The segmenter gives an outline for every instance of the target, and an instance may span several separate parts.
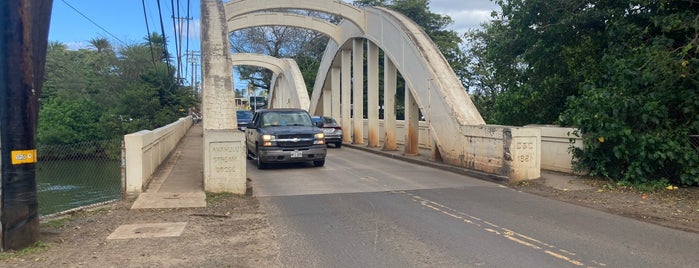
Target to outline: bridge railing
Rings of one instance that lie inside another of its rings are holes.
[[[540,156],[540,168],[543,170],[557,171],[571,174],[575,173],[572,163],[572,156],[569,150],[571,143],[571,138],[574,142],[573,145],[577,147],[582,147],[582,138],[572,135],[574,128],[561,127],[552,125],[527,125],[523,129],[537,129],[541,131]],[[419,147],[426,149],[431,149],[434,143],[430,131],[428,123],[424,121],[419,121],[419,137],[418,141]],[[405,124],[403,120],[396,120],[396,142],[401,145],[404,144],[405,132]],[[500,158],[501,152],[494,148],[502,148],[502,146],[489,146],[490,149],[486,148],[492,156],[492,158]],[[368,120],[364,119],[364,137],[368,137]],[[380,119],[379,124],[381,134],[385,133],[384,121]],[[499,128],[503,128],[503,126],[494,126],[487,125],[483,126],[472,126],[475,128],[484,127]],[[482,142],[486,144],[497,142],[498,139],[488,139],[490,142]],[[514,161],[521,160],[527,160],[525,155],[522,159],[513,159]],[[384,136],[380,134],[380,141],[384,142]],[[473,134],[472,137],[488,136]],[[488,151],[483,153],[488,156]],[[518,148],[511,148],[515,150]]]
[[[147,185],[151,176],[172,151],[191,126],[193,122],[191,116],[181,118],[177,121],[163,127],[153,130],[144,130],[124,136],[125,146],[126,171],[125,186],[126,193],[129,195],[141,193]]]

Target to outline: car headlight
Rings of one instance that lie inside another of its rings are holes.
[[[273,135],[265,134],[261,136],[262,142],[262,146],[265,147],[274,146],[276,142],[275,141],[276,137]]]
[[[314,144],[318,144],[319,145],[325,144],[325,137],[324,133],[318,133],[313,137],[315,137]]]

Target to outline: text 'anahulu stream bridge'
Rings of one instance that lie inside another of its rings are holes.
[[[371,7],[359,8],[338,0],[237,0],[224,3],[218,0],[201,0],[202,36],[202,107],[204,118],[204,183],[207,191],[244,193],[246,179],[244,137],[237,129],[232,76],[232,67],[236,65],[251,65],[267,68],[273,72],[269,100],[271,108],[289,107],[307,109],[311,114],[332,116],[340,120],[344,128],[343,142],[395,150],[398,143],[402,143],[406,155],[417,154],[419,145],[431,148],[432,159],[516,180],[534,179],[540,177],[541,157],[541,129],[533,127],[514,127],[486,125],[455,73],[435,45],[420,27],[402,14],[383,8]],[[228,36],[233,31],[258,26],[289,26],[315,30],[328,36],[329,40],[310,97],[295,61],[256,54],[231,54]],[[405,89],[404,121],[396,121],[396,90],[399,73],[404,80]],[[336,24],[319,19],[278,10],[306,10],[322,12],[343,18]],[[383,72],[379,71],[379,51],[383,51]],[[383,73],[383,84],[380,84],[379,73]],[[384,111],[380,121],[380,108]]]

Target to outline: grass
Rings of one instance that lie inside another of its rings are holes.
[[[7,260],[20,257],[27,255],[44,252],[45,251],[50,247],[47,243],[41,241],[37,241],[32,245],[23,249],[15,251],[13,250],[2,252],[0,252],[0,260]]]
[[[67,217],[62,217],[64,218],[59,218],[50,220],[43,222],[39,223],[42,228],[54,228],[56,229],[64,227],[71,219]]]
[[[620,181],[615,184],[620,187],[625,187],[634,189],[641,192],[648,193],[657,192],[663,190],[671,184],[665,179],[659,179],[661,180],[656,180],[637,183],[625,181]]]
[[[224,200],[225,199],[235,196],[240,196],[235,194],[226,192],[222,193],[218,193],[206,192],[206,203],[210,205],[218,203]]]

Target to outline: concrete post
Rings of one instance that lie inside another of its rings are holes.
[[[377,45],[370,41],[367,41],[367,79],[368,83],[367,88],[367,104],[368,130],[368,147],[379,147],[379,68],[379,49]]]
[[[322,109],[322,115],[327,116],[331,115],[332,95],[332,88],[330,84],[329,83],[325,83],[322,89],[323,91],[321,95]]]
[[[343,127],[343,134],[342,141],[346,143],[352,143],[351,120],[351,50],[342,50],[341,53],[341,114],[340,116],[341,120],[341,124]]]
[[[397,150],[396,139],[396,123],[395,102],[397,82],[397,71],[396,67],[388,57],[384,55],[384,122],[385,134],[383,150],[391,151],[393,150]]]
[[[204,131],[204,185],[205,191],[214,192],[229,192],[239,194],[245,194],[246,188],[246,174],[244,136],[237,128],[237,122],[234,104],[234,96],[232,76],[232,65],[229,53],[228,31],[223,3],[218,0],[201,0],[201,25],[202,83],[202,103],[204,115],[203,127]]]
[[[406,84],[405,95],[405,116],[406,132],[404,152],[405,155],[416,155],[420,152],[418,151],[419,141],[419,108],[410,88]]]
[[[363,71],[364,63],[364,40],[359,38],[353,39],[353,54],[352,58],[353,90],[352,108],[353,112],[353,123],[352,127],[353,131],[353,144],[363,144],[363,119],[364,81],[364,75]]]
[[[331,88],[332,100],[330,116],[338,120],[340,119],[340,108],[341,80],[340,76],[341,72],[340,68],[336,67],[332,67],[331,72]]]

